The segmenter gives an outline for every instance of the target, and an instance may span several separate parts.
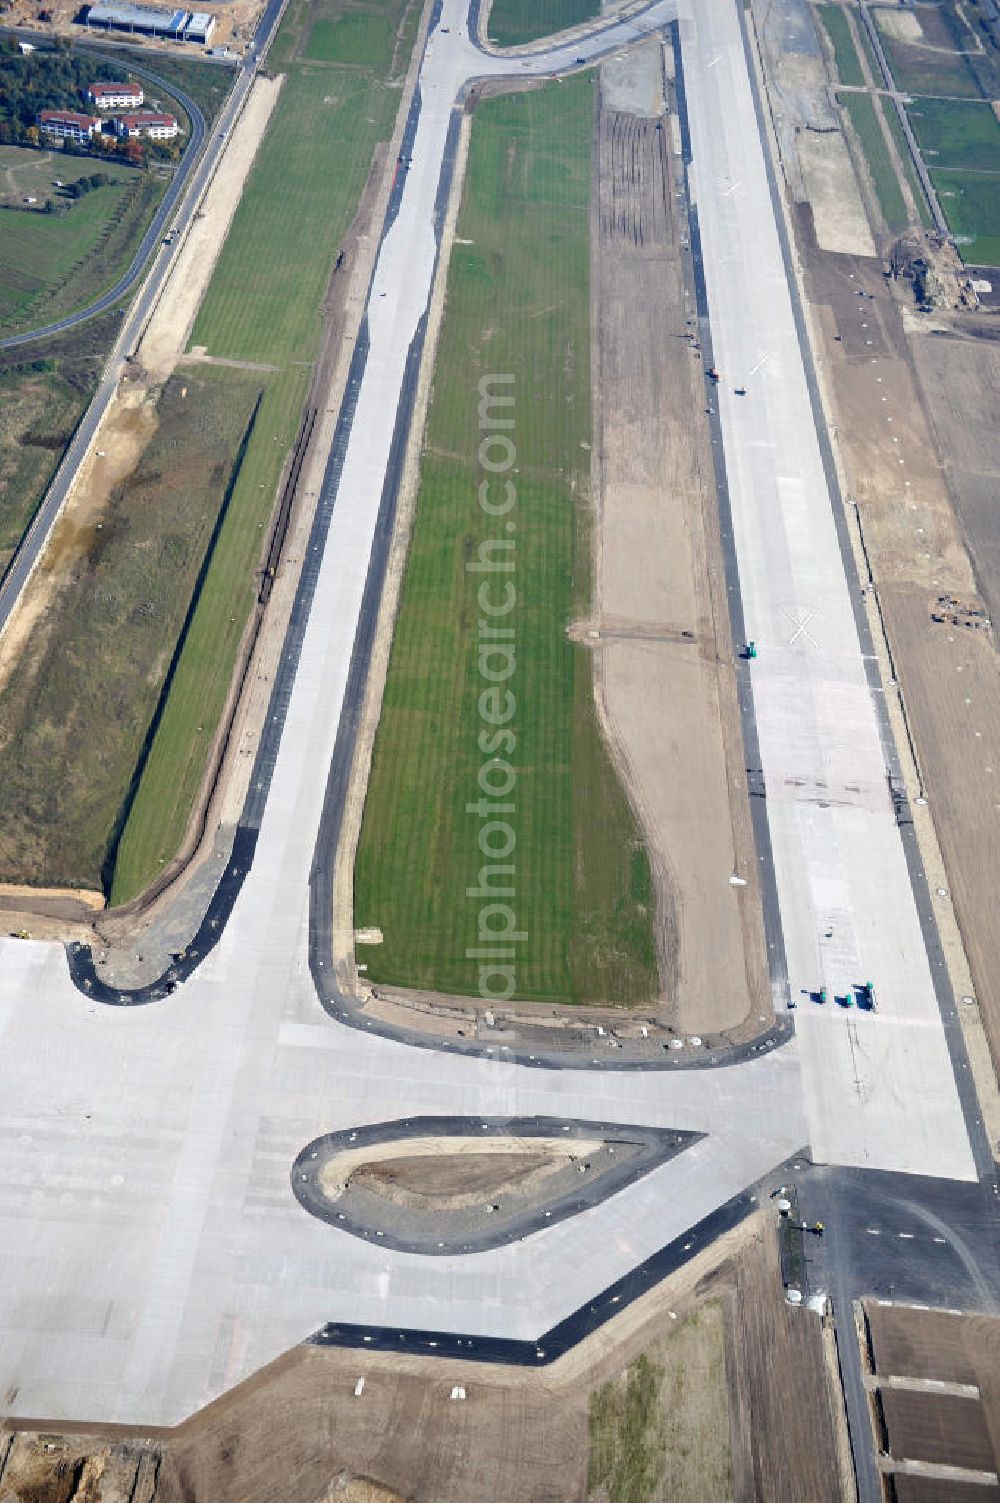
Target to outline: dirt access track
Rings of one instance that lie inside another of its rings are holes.
[[[291,1497],[304,1503],[574,1503],[602,1503],[602,1494],[588,1491],[588,1416],[591,1397],[602,1384],[618,1381],[641,1354],[668,1356],[672,1337],[710,1301],[721,1307],[725,1347],[724,1395],[693,1385],[683,1395],[684,1425],[658,1459],[657,1496],[701,1503],[687,1454],[693,1431],[724,1430],[717,1443],[731,1455],[730,1488],[718,1499],[780,1503],[792,1498],[831,1503],[845,1498],[842,1406],[828,1357],[828,1334],[812,1312],[791,1309],[783,1299],[772,1226],[758,1215],[713,1245],[552,1366],[538,1371],[387,1353],[314,1347],[298,1348],[175,1430],[147,1436],[121,1434],[59,1436],[36,1425],[0,1435],[0,1498],[31,1480],[38,1489],[59,1475],[70,1480],[62,1492],[22,1494],[65,1503],[270,1503]],[[689,1325],[686,1352],[699,1355],[699,1336]]]

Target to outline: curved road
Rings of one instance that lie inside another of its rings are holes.
[[[191,139],[176,172],[128,268],[114,285],[88,306],[61,319],[39,328],[0,338],[0,351],[31,344],[85,322],[115,305],[139,280],[150,254],[163,232],[197,162],[205,139],[206,123],[198,105],[182,90],[148,69],[136,65],[130,61],[129,70],[146,80],[161,85],[186,111],[191,121]]]
[[[192,113],[192,143],[186,155],[191,162],[183,178],[173,184],[142,244],[155,245],[168,215],[179,230],[172,244],[154,249],[153,259],[108,358],[95,395],[80,422],[40,505],[0,583],[0,637],[3,633],[40,558],[79,467],[117,389],[124,357],[135,348],[168,274],[176,252],[218,163],[224,144],[245,103],[261,57],[278,25],[286,0],[269,0],[244,64],[205,144],[204,120],[197,106],[186,95],[165,84]],[[15,337],[5,344],[32,344],[45,334],[92,317],[99,309],[96,304],[46,330]],[[122,296],[121,288],[129,277],[134,285],[149,260],[148,250],[140,263],[138,254],[124,280],[98,301],[103,309]],[[194,120],[198,121],[200,151],[194,140]],[[152,79],[157,76],[137,67],[144,76]]]

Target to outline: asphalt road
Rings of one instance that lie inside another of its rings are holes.
[[[125,357],[135,348],[171,268],[172,261],[216,167],[227,137],[243,106],[255,76],[258,63],[278,24],[286,0],[271,0],[262,17],[251,50],[214,125],[211,138],[205,141],[205,121],[196,104],[188,96],[150,71],[131,65],[134,71],[151,80],[162,82],[181,102],[192,118],[192,140],[184,159],[186,164],[173,182],[129,270],[116,287],[88,309],[43,329],[0,342],[0,348],[33,344],[47,334],[66,329],[112,306],[139,281],[153,251],[154,257],[118,335],[93,398],[69,444],[53,480],[0,583],[0,633],[1,637],[44,548],[71,488],[75,476],[116,391]],[[165,226],[177,226],[178,233],[169,247],[161,243]]]

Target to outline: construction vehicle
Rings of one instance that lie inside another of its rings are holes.
[[[734,389],[735,394],[741,396],[747,396],[747,388],[741,386]]]
[[[757,659],[757,649],[755,640],[751,639],[747,641],[744,649],[745,657],[748,661],[753,661]]]
[[[824,985],[820,987],[818,994],[818,1000],[821,1004],[825,1004],[828,999],[828,992],[827,987]]]
[[[866,1009],[872,1012],[877,1012],[877,1005],[874,985],[871,981],[864,983],[862,990],[862,994],[863,1004]]]
[[[707,374],[710,380],[717,384],[721,378],[717,369],[714,365],[708,369]]]

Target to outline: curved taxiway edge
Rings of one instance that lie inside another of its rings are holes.
[[[770,1027],[751,1042],[714,1048],[710,1053],[647,1051],[630,1057],[621,1049],[611,1058],[585,1059],[580,1050],[538,1045],[532,1050],[441,1037],[366,1017],[359,1002],[338,989],[332,963],[332,891],[342,818],[395,520],[400,481],[426,333],[426,313],[420,320],[409,349],[351,659],[344,704],[331,763],[310,876],[309,961],[318,998],[328,1014],[338,1022],[420,1048],[487,1057],[540,1068],[636,1070],[701,1069],[733,1065],[788,1042],[794,1031],[792,1020],[781,1010]],[[368,353],[366,320],[356,345],[302,573],[232,854],[194,939],[152,983],[132,990],[113,987],[98,974],[90,945],[67,945],[71,979],[90,998],[110,1005],[135,1006],[164,1000],[192,973],[218,942],[253,857],[349,440]],[[752,688],[745,663],[739,665],[739,695],[754,834],[758,855],[772,993],[779,1010],[787,1004],[787,976],[762,777],[759,772]],[[717,416],[712,419],[714,462],[734,641],[741,641],[743,629],[738,572],[732,538],[724,454]],[[453,177],[465,93],[452,110],[433,215],[436,256],[440,255],[442,226]],[[404,129],[398,176],[392,187],[380,238],[380,246],[396,220],[422,104],[418,85]],[[691,207],[691,243],[701,341],[711,365],[711,338],[695,208]],[[673,27],[685,173],[692,157],[685,113],[679,39]],[[431,21],[436,25],[441,0]]]

